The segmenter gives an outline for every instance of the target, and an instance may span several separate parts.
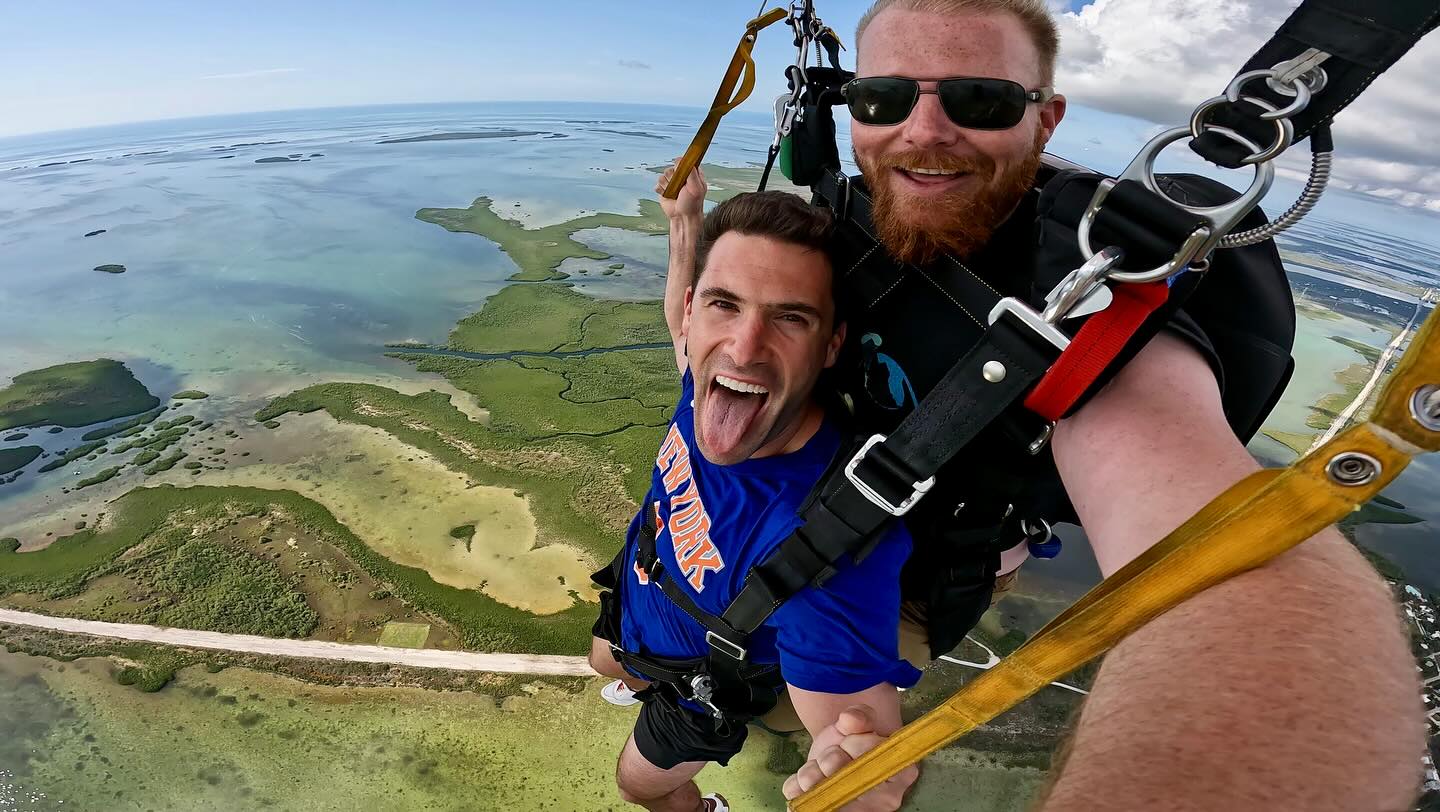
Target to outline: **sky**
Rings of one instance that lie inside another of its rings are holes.
[[[514,0],[448,0],[209,3],[145,0],[130,4],[77,0],[63,6],[0,0],[5,33],[0,55],[0,136],[140,121],[238,112],[388,103],[505,100],[608,101],[707,106],[745,22],[759,10],[756,0],[693,2],[559,0],[543,3]],[[1297,4],[1294,0],[1052,0],[1063,35],[1056,85],[1073,103],[1169,125],[1185,121],[1192,105],[1221,91],[1230,76]],[[1440,162],[1432,129],[1440,125],[1440,97],[1428,84],[1440,71],[1439,33],[1416,48],[1336,122],[1336,137],[1344,156],[1336,173],[1339,186],[1440,214]],[[756,54],[763,82],[747,107],[763,111],[783,88],[780,70],[794,55],[786,27],[775,26],[763,33]],[[817,0],[817,11],[848,43],[869,0]],[[1288,175],[1303,169],[1302,154],[1288,157]]]

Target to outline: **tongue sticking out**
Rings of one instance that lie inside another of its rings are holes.
[[[765,403],[768,395],[740,393],[716,384],[711,388],[705,404],[703,418],[703,435],[710,452],[722,457],[727,457],[739,447],[747,432]]]

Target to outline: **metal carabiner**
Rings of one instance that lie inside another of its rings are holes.
[[[1097,255],[1090,242],[1091,231],[1102,204],[1118,182],[1128,180],[1139,182],[1148,190],[1180,208],[1205,219],[1207,224],[1194,231],[1173,257],[1163,265],[1144,271],[1111,271],[1108,278],[1121,282],[1139,283],[1156,281],[1177,275],[1192,263],[1209,255],[1223,237],[1255,207],[1273,185],[1276,170],[1269,161],[1252,164],[1255,174],[1250,187],[1232,202],[1216,206],[1191,206],[1176,201],[1161,189],[1155,176],[1154,164],[1160,152],[1173,143],[1193,136],[1189,127],[1178,127],[1159,134],[1143,147],[1128,167],[1115,179],[1102,180],[1080,222],[1077,232],[1081,252],[1088,261]],[[1207,131],[1217,132],[1258,153],[1261,147],[1229,128],[1211,125]]]

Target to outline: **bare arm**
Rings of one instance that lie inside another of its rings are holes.
[[[1075,809],[1402,809],[1415,795],[1424,740],[1414,668],[1392,596],[1362,558],[1334,529],[1325,531],[1270,564],[1204,592],[1138,630],[1107,657],[1078,724],[1065,764],[1041,808],[1048,812]],[[1199,355],[1177,338],[1161,334],[1090,405],[1058,427],[1054,438],[1056,462],[1106,575],[1113,572],[1257,466],[1225,424],[1213,376]]]
[[[655,192],[661,195],[660,204],[669,221],[669,249],[664,304],[664,313],[675,350],[678,368],[683,372],[687,365],[684,346],[683,323],[686,291],[693,280],[696,245],[701,231],[704,201],[707,188],[702,169],[697,166],[681,190],[677,199],[671,200],[662,196],[675,170],[673,165],[660,175]]]

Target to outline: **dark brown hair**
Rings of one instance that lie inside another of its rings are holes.
[[[716,241],[724,234],[732,231],[745,235],[766,237],[818,251],[830,261],[830,243],[834,228],[834,220],[829,210],[811,205],[793,193],[770,190],[761,192],[742,193],[720,204],[705,217],[696,249],[692,285],[697,282],[705,266],[708,256]]]

